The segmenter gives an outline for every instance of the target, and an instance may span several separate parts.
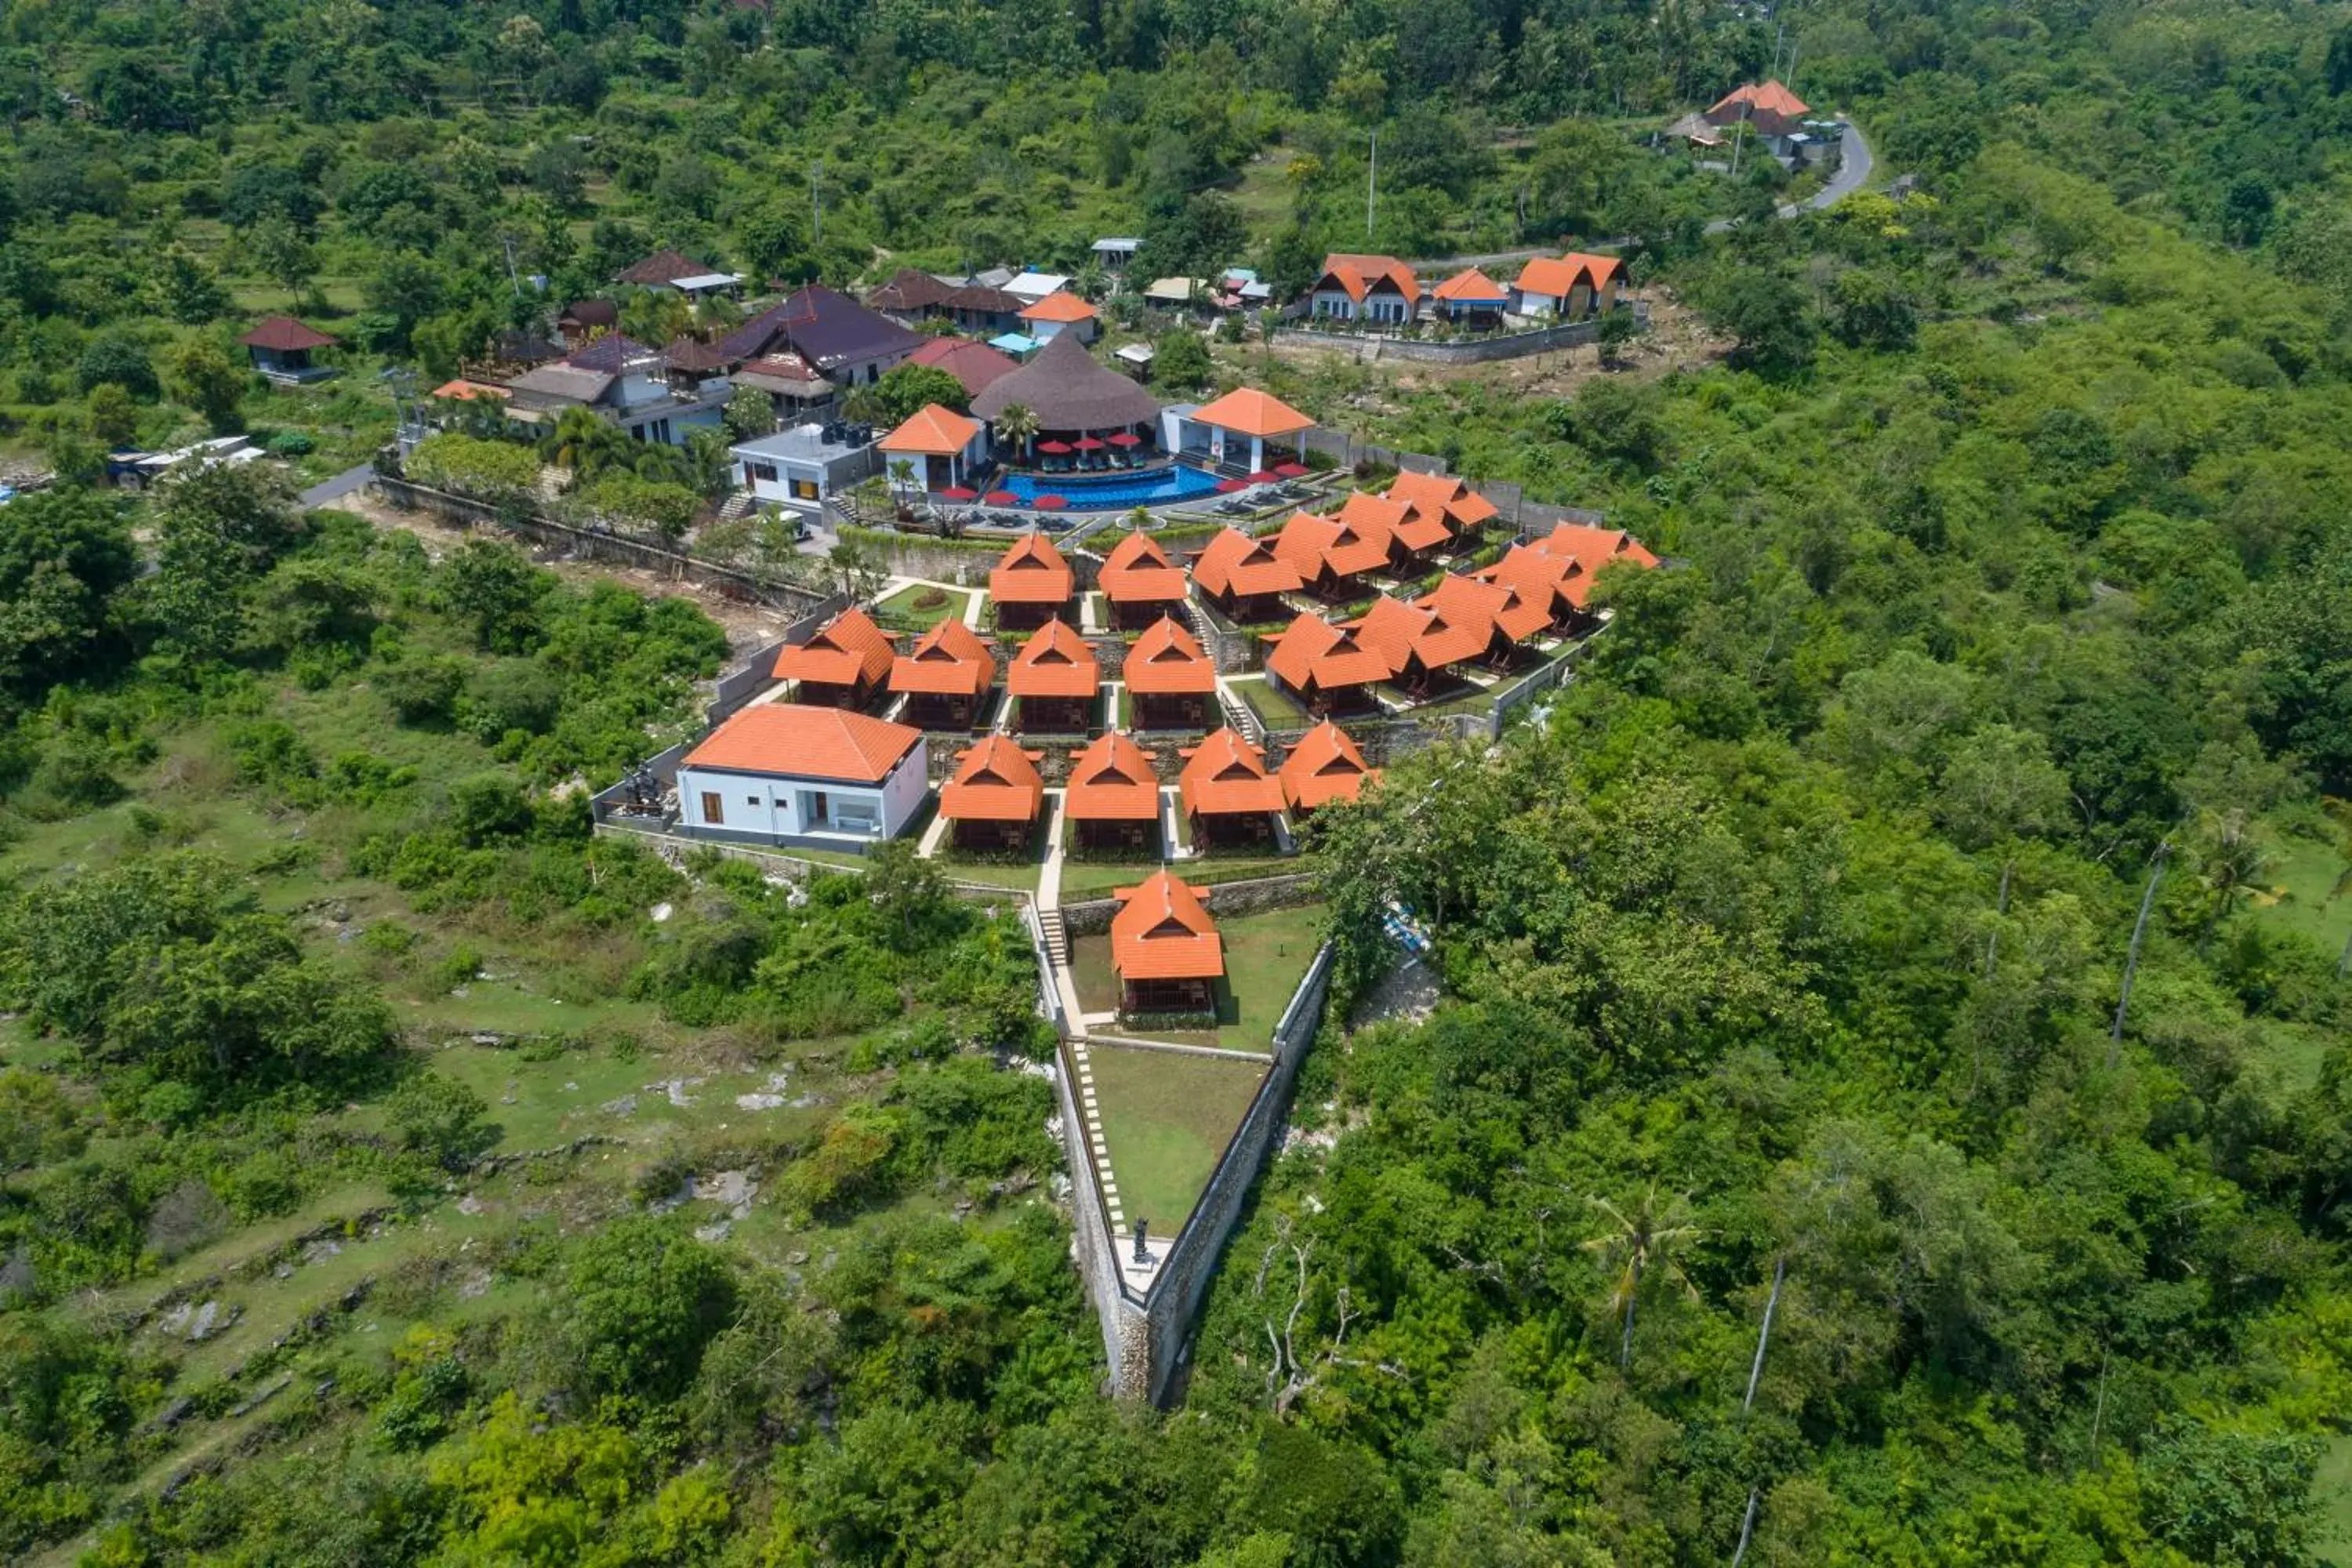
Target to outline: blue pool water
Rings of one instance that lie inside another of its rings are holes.
[[[1141,473],[1014,475],[1004,478],[1000,486],[1020,497],[1024,505],[1041,493],[1064,495],[1071,510],[1100,510],[1146,505],[1164,505],[1194,500],[1214,492],[1217,481],[1213,476],[1183,465],[1173,465]]]

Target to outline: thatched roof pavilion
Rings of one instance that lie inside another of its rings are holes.
[[[1073,334],[1063,334],[1051,341],[1026,364],[990,384],[971,398],[971,412],[992,422],[1012,405],[1024,405],[1035,415],[1040,430],[1081,433],[1115,430],[1155,423],[1161,409],[1160,402],[1130,378],[1098,363]]]

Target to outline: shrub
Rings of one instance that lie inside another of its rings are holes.
[[[401,722],[419,726],[446,724],[450,719],[457,698],[465,683],[465,667],[452,658],[409,659],[389,667],[371,678],[371,684],[385,699]]]

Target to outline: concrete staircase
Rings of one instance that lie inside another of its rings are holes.
[[[1247,702],[1238,698],[1226,687],[1221,684],[1217,692],[1218,700],[1227,722],[1253,744],[1262,750],[1266,741],[1265,728],[1256,712]]]
[[[1058,908],[1042,908],[1037,910],[1039,928],[1049,957],[1056,965],[1069,963],[1068,940],[1062,913]]]
[[[721,523],[736,521],[749,515],[756,510],[756,499],[747,490],[732,492],[720,506],[714,521]]]

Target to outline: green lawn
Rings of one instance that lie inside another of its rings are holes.
[[[971,598],[967,591],[939,589],[918,584],[907,587],[879,602],[877,607],[883,624],[890,629],[909,628],[924,632],[950,616],[962,616]],[[930,595],[938,595],[938,603],[926,605],[918,602]]]
[[[2347,1568],[2352,1568],[2352,1435],[2340,1434],[2331,1438],[2321,1455],[2316,1470],[2315,1489],[2326,1532],[2333,1538],[2319,1545],[2316,1553],[2320,1561]]]
[[[2352,929],[2352,896],[2332,900],[2327,896],[2346,867],[2341,858],[2332,847],[2307,837],[2286,837],[2281,857],[2263,879],[2284,889],[2274,900],[2255,905],[2261,918],[2274,928],[2302,932],[2317,943],[2332,957],[2340,951]]]
[[[1167,1033],[1164,1037],[1178,1042],[1262,1052],[1271,1048],[1273,1031],[1318,948],[1324,909],[1319,904],[1219,921],[1228,972],[1217,993],[1220,1026],[1213,1032]],[[1119,996],[1108,933],[1072,938],[1071,969],[1081,1009],[1090,1013],[1116,1010]]]
[[[1232,688],[1256,713],[1269,729],[1289,730],[1311,727],[1314,720],[1286,694],[1276,690],[1268,680],[1234,679],[1230,681]]]
[[[1170,868],[1195,886],[1297,873],[1305,869],[1305,863],[1297,857],[1236,855],[1169,863]],[[1156,868],[1150,863],[1082,862],[1065,860],[1061,886],[1064,901],[1075,901],[1106,896],[1115,888],[1136,885]]]
[[[1154,1234],[1170,1235],[1181,1226],[1258,1089],[1265,1070],[1262,1064],[1097,1044],[1087,1051],[1110,1163],[1127,1220],[1146,1219]]]

